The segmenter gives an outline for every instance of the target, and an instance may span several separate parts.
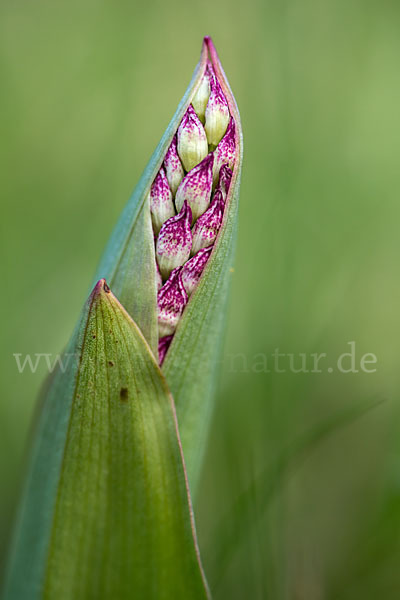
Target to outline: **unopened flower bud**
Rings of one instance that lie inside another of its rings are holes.
[[[164,280],[168,278],[172,270],[184,264],[189,257],[192,244],[192,235],[190,227],[192,218],[190,206],[185,201],[179,214],[167,220],[162,226],[156,244],[156,255],[161,274]]]
[[[158,348],[159,363],[161,367],[167,351],[169,347],[173,337],[173,335],[169,335],[159,339]]]
[[[162,225],[166,220],[175,215],[175,210],[171,193],[166,175],[162,167],[155,178],[150,191],[150,207],[152,220],[154,231],[158,233]]]
[[[224,202],[222,192],[218,189],[215,193],[212,203],[205,213],[197,220],[193,228],[193,237],[192,250],[191,254],[194,255],[201,249],[209,246],[213,244],[216,238],[218,232],[221,225],[224,211]]]
[[[179,321],[180,317],[187,302],[188,297],[182,282],[181,273],[181,267],[173,270],[170,277],[158,293],[158,315],[159,337],[164,337],[173,334]]]
[[[210,78],[209,71],[207,65],[203,78],[197,91],[192,101],[192,105],[203,125],[205,121],[205,113],[210,94]]]
[[[164,161],[164,167],[167,179],[173,196],[175,196],[178,187],[184,176],[184,170],[181,163],[178,153],[177,148],[177,139],[176,134],[172,140],[171,144],[165,156]]]
[[[179,126],[177,136],[178,141],[177,144],[178,153],[185,169],[189,171],[205,158],[208,153],[208,146],[207,137],[204,128],[192,106],[190,104]]]
[[[210,203],[213,180],[213,169],[214,155],[210,153],[195,167],[188,173],[182,181],[177,191],[175,201],[175,205],[178,212],[182,207],[186,199],[192,211],[192,223],[196,221],[199,216],[204,213]]]
[[[231,182],[232,176],[232,171],[226,163],[220,169],[218,187],[222,191],[224,202],[228,193]]]
[[[182,282],[189,297],[197,285],[206,263],[209,257],[212,250],[212,246],[209,246],[200,250],[188,261],[185,264],[182,268]]]
[[[214,73],[211,73],[210,82],[210,94],[205,113],[205,129],[209,145],[216,147],[225,133],[229,122],[230,115],[228,105],[219,83]]]
[[[218,145],[214,152],[214,160],[213,173],[214,185],[217,183],[220,170],[222,165],[227,164],[230,169],[233,169],[235,158],[235,124],[233,118],[231,118],[226,132],[224,136]]]

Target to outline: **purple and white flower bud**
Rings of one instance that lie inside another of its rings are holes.
[[[205,113],[205,129],[209,145],[216,147],[225,133],[229,122],[230,115],[227,101],[223,93],[220,85],[215,75],[211,70],[210,66],[210,94]]]
[[[155,232],[158,233],[162,225],[166,220],[175,215],[175,210],[171,192],[166,175],[162,167],[155,178],[150,191],[150,207],[153,226]]]
[[[210,79],[209,68],[207,65],[203,78],[197,91],[192,101],[192,105],[203,125],[205,121],[205,114],[206,108],[210,95]]]
[[[192,223],[196,221],[199,216],[204,213],[210,203],[213,180],[213,169],[214,155],[210,153],[195,167],[188,173],[182,181],[176,193],[175,202],[176,209],[180,211],[186,199],[192,211]]]
[[[173,335],[169,335],[159,339],[158,348],[159,363],[161,367],[167,351],[169,347],[173,337]]]
[[[182,282],[181,273],[181,268],[175,268],[170,277],[158,293],[158,315],[159,337],[165,337],[173,334],[181,316],[188,299],[187,294]]]
[[[178,187],[184,176],[184,170],[181,163],[178,153],[177,148],[177,139],[176,134],[172,140],[171,144],[165,156],[164,161],[164,167],[167,179],[173,196],[175,196]]]
[[[214,160],[213,173],[214,185],[217,183],[220,170],[222,166],[226,163],[230,169],[233,169],[236,156],[235,124],[233,118],[231,118],[226,132],[220,143],[218,145],[214,152]]]
[[[185,201],[179,214],[169,219],[162,225],[156,244],[156,255],[161,274],[164,280],[168,278],[172,270],[183,265],[189,257],[192,244],[191,222],[192,218],[190,206]]]
[[[188,261],[185,264],[182,268],[182,282],[189,297],[197,285],[212,250],[212,246],[209,246],[200,250]]]
[[[214,243],[222,222],[224,210],[224,202],[221,190],[216,190],[212,203],[205,213],[197,220],[193,228],[193,237],[192,250],[191,254],[194,255],[201,249],[209,246]]]
[[[205,158],[208,153],[208,146],[207,137],[204,128],[192,106],[190,104],[179,126],[177,136],[177,147],[178,153],[185,169],[189,171]]]
[[[228,193],[232,178],[233,172],[226,163],[221,168],[219,173],[219,177],[218,188],[222,191],[224,201],[225,201]]]

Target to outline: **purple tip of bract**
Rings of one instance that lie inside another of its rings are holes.
[[[188,261],[185,264],[182,268],[182,281],[188,295],[190,296],[197,284],[201,276],[212,250],[212,246],[209,246],[200,250]]]
[[[215,155],[213,172],[214,178],[214,185],[217,181],[220,169],[223,164],[227,164],[230,169],[233,169],[236,156],[235,122],[231,116],[228,127],[224,136],[215,150],[214,155]]]
[[[159,363],[161,367],[168,349],[172,340],[173,336],[174,335],[169,335],[163,337],[159,339],[158,347]]]
[[[232,178],[232,171],[226,163],[220,168],[219,177],[218,189],[220,189],[223,195],[225,201],[229,190]]]
[[[159,337],[164,337],[173,334],[179,321],[179,319],[188,300],[188,296],[182,282],[181,272],[181,268],[175,268],[172,272],[168,280],[161,289],[158,294],[158,315]]]
[[[197,129],[201,129],[202,124],[199,120],[197,115],[193,107],[190,103],[182,119],[178,129],[178,143],[179,141],[179,136],[181,132],[185,130],[190,131],[196,131]]]
[[[189,257],[192,243],[191,223],[192,219],[192,215],[190,207],[186,201],[185,201],[179,214],[167,220],[162,226],[156,244],[156,255],[161,274],[164,279],[167,279],[172,270],[184,264]]]
[[[194,167],[208,154],[208,146],[207,137],[204,128],[193,107],[189,105],[185,114],[179,126],[177,134],[177,149],[180,158],[186,171],[190,171]]]
[[[213,166],[214,158],[213,153],[210,153],[195,167],[187,174],[180,184],[176,194],[175,204],[178,211],[181,209],[185,200],[188,202],[192,211],[192,223],[209,207],[213,181]]]
[[[160,230],[162,224],[169,218],[176,214],[172,198],[172,195],[164,169],[161,167],[152,184],[150,192],[150,208],[154,230],[157,232]]]
[[[164,158],[164,166],[167,178],[172,194],[175,195],[177,189],[184,176],[184,170],[179,157],[177,149],[177,137],[175,134]]]
[[[216,190],[212,203],[205,213],[197,220],[193,228],[193,232],[192,255],[196,254],[201,249],[209,246],[213,244],[215,240],[222,223],[224,208],[224,200],[221,190]]]
[[[212,86],[216,84],[214,83],[217,81],[213,66],[212,65],[211,61],[208,59],[206,68],[205,73],[205,77],[206,75],[210,88],[210,93]]]

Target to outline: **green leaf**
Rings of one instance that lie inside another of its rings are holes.
[[[239,112],[237,106],[213,44],[210,38],[205,38],[199,63],[196,68],[191,82],[116,227],[98,269],[96,278],[106,278],[118,298],[138,325],[157,357],[157,321],[156,288],[148,282],[155,281],[155,262],[153,236],[151,232],[150,215],[146,202],[147,194],[182,118],[200,83],[206,67],[207,59],[211,60],[235,121],[239,142],[238,155],[227,200],[223,223],[200,283],[188,302],[163,366],[163,370],[175,401],[182,444],[192,493],[196,490],[199,478],[219,371],[219,364],[226,322],[227,308],[235,245],[242,155],[242,136]]]
[[[199,558],[172,397],[150,350],[139,329],[110,291],[104,280],[97,284],[83,312],[82,317],[65,356],[73,355],[64,372],[58,371],[47,389],[30,458],[31,462],[10,561],[5,596],[6,600],[67,600],[148,598],[153,599],[201,599],[209,597]]]

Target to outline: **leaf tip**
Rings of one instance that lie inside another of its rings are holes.
[[[93,290],[92,295],[94,297],[101,295],[103,291],[104,292],[108,294],[111,293],[111,290],[107,283],[105,278],[101,278],[96,284]]]

